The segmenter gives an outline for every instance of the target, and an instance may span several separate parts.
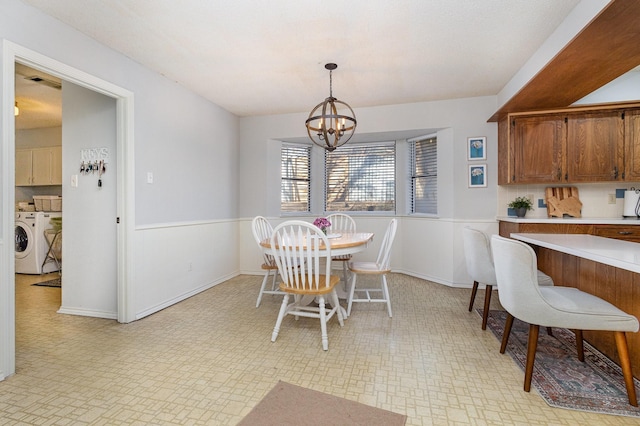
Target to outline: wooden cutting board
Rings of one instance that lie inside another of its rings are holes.
[[[547,187],[545,190],[545,196],[547,207],[548,217],[558,217],[562,218],[565,214],[574,217],[581,217],[581,212],[582,204],[579,199],[578,190],[576,187]]]

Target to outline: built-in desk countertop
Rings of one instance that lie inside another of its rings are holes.
[[[625,241],[585,234],[549,234],[527,233],[512,233],[510,237],[524,242],[582,258],[634,272],[640,273],[640,243]]]
[[[640,225],[640,220],[633,218],[623,218],[619,217],[605,218],[575,218],[569,217],[565,218],[547,217],[539,218],[541,217],[524,217],[522,218],[510,216],[500,216],[496,218],[499,221],[514,223],[523,223],[527,224],[531,223],[548,224],[583,224],[606,225],[618,225],[633,226]]]

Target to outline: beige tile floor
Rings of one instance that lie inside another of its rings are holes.
[[[537,425],[640,424],[633,419],[551,408],[534,392],[522,392],[523,374],[508,355],[499,355],[499,343],[490,331],[481,331],[479,315],[467,311],[469,290],[452,288],[394,273],[388,281],[392,295],[394,317],[390,320],[381,304],[358,304],[342,329],[334,319],[329,326],[329,352],[321,351],[319,325],[315,320],[286,318],[277,342],[269,342],[281,299],[266,295],[260,308],[254,307],[261,276],[240,276],[137,322],[119,325],[116,321],[59,314],[60,289],[33,286],[20,278],[16,284],[17,352],[17,373],[0,383],[0,425],[235,425],[280,380],[408,415],[407,425],[526,424]],[[485,294],[480,291],[478,305]]]

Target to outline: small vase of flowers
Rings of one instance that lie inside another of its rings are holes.
[[[517,217],[524,217],[527,211],[533,209],[533,203],[529,198],[525,197],[517,197],[512,201],[507,206],[514,209]]]
[[[321,217],[315,219],[313,223],[316,227],[320,228],[325,235],[327,234],[327,230],[331,225],[331,223],[327,218]]]

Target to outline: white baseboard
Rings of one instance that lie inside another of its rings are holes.
[[[57,312],[57,313],[74,315],[92,317],[108,319],[113,319],[113,320],[117,319],[117,312],[109,312],[92,310],[77,308],[69,308],[61,307]]]

